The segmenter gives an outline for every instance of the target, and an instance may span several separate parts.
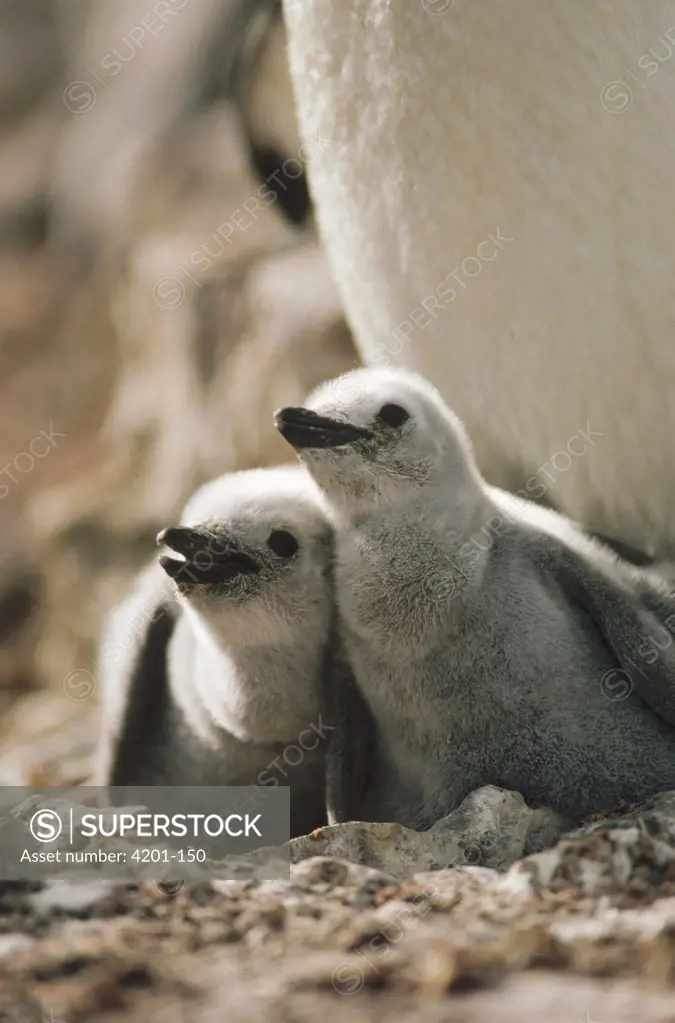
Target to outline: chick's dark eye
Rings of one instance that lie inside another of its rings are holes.
[[[283,530],[274,530],[270,535],[267,542],[269,548],[277,555],[285,558],[289,558],[297,552],[299,546],[297,540],[290,532]]]
[[[380,410],[378,414],[378,418],[387,425],[391,427],[399,427],[410,418],[409,413],[403,408],[396,404],[385,404]]]

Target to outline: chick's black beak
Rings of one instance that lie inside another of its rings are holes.
[[[227,538],[198,528],[180,527],[170,527],[157,534],[157,544],[168,548],[182,557],[174,557],[173,553],[160,555],[159,564],[172,579],[185,585],[223,582],[244,574],[253,574],[260,571],[260,567],[250,555],[236,549],[228,543]]]
[[[373,434],[369,429],[352,425],[346,422],[321,416],[311,410],[301,407],[284,407],[276,412],[274,419],[276,428],[289,443],[296,448],[327,448],[345,446],[358,440],[372,438]]]

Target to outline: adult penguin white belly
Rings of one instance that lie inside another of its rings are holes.
[[[582,4],[543,4],[536,0],[492,0],[488,5],[461,0],[285,0],[291,68],[302,132],[313,146],[309,170],[317,217],[360,351],[367,362],[408,366],[431,378],[469,427],[480,467],[490,482],[542,498],[589,527],[664,556],[675,552],[675,464],[671,447],[675,429],[675,238],[675,56],[675,12],[668,0],[587,0]]]

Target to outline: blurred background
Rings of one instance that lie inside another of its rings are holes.
[[[97,642],[102,616],[121,598],[138,568],[153,556],[155,533],[174,520],[194,487],[218,473],[288,460],[288,450],[270,425],[275,406],[299,402],[313,385],[358,363],[325,260],[316,241],[305,177],[307,162],[331,140],[297,138],[278,2],[266,0],[1,0],[0,19],[0,784],[70,784],[86,779],[97,734]]]

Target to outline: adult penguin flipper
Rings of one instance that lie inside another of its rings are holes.
[[[617,558],[607,549],[597,545],[569,546],[555,536],[540,537],[542,562],[570,598],[584,608],[596,625],[617,662],[617,670],[609,669],[599,681],[609,698],[619,700],[632,691],[675,728],[675,588],[668,581],[672,573],[672,565],[660,572],[658,567],[639,567]]]
[[[170,592],[164,573],[156,564],[140,574],[133,594],[113,611],[104,629],[100,652],[100,668],[102,676],[102,705],[99,747],[94,776],[95,785],[120,786],[142,783],[142,763],[152,731],[162,714],[166,698],[166,650],[176,622],[178,607]]]
[[[324,679],[324,700],[330,732],[326,761],[326,799],[328,822],[334,824],[363,818],[363,804],[375,752],[376,726],[369,708],[358,687],[339,638],[335,636],[330,645]]]

